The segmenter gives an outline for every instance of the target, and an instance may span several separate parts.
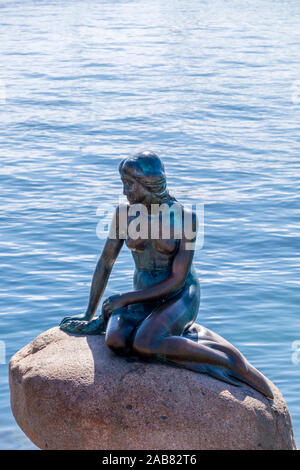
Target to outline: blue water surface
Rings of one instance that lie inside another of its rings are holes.
[[[5,449],[36,449],[17,425],[9,408],[8,361],[13,354],[40,333],[58,324],[62,317],[82,312],[86,307],[92,273],[104,242],[95,234],[100,215],[95,212],[104,203],[117,203],[122,190],[117,169],[120,159],[140,150],[151,149],[157,152],[165,163],[170,192],[182,203],[205,203],[205,238],[203,247],[195,252],[195,264],[202,286],[202,302],[197,321],[222,335],[240,349],[250,361],[279,387],[290,409],[298,447],[300,443],[300,406],[299,402],[300,364],[292,349],[294,341],[300,341],[299,288],[299,216],[300,6],[299,0],[206,1],[192,0],[63,0],[1,1],[0,10],[0,136],[1,224],[0,345],[6,347],[6,364],[0,364],[0,448]],[[133,264],[129,250],[124,247],[114,268],[104,296],[131,289]]]

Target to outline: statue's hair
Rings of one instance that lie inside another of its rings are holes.
[[[166,202],[170,200],[177,200],[169,194],[167,187],[165,171],[163,163],[159,157],[153,151],[144,151],[127,158],[122,161],[119,166],[120,175],[122,171],[127,172],[141,184],[143,185],[145,189],[152,193],[155,200],[160,203]]]

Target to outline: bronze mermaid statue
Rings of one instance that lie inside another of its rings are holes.
[[[125,356],[137,356],[144,360],[156,360],[172,364],[205,374],[236,386],[246,383],[270,399],[274,398],[271,389],[264,376],[248,362],[246,358],[231,344],[219,335],[195,322],[200,304],[200,286],[193,262],[194,249],[198,225],[196,212],[181,205],[167,190],[164,166],[160,158],[154,152],[146,151],[127,158],[120,163],[119,170],[123,186],[123,192],[129,204],[121,204],[116,208],[109,233],[92,279],[89,302],[86,312],[80,315],[64,318],[60,324],[60,329],[73,334],[87,335],[104,334],[107,346],[117,354]],[[125,241],[131,251],[135,265],[133,284],[134,290],[120,294],[112,295],[103,302],[101,315],[93,319],[106,286],[115,261]],[[185,219],[190,221],[191,230],[177,230],[183,227]]]

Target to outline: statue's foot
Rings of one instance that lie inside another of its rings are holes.
[[[83,335],[97,335],[105,332],[105,323],[103,318],[104,317],[100,316],[95,319],[90,321],[72,320],[71,319],[66,321],[60,325],[60,329],[67,332],[74,334]]]

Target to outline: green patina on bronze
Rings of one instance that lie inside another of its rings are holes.
[[[233,345],[217,334],[195,322],[200,304],[200,287],[197,275],[193,265],[194,250],[186,247],[196,239],[188,239],[183,235],[180,239],[173,235],[176,221],[176,213],[172,220],[170,237],[166,240],[161,236],[155,239],[147,238],[132,239],[127,232],[124,238],[124,227],[120,227],[119,215],[122,208],[118,206],[112,223],[115,227],[116,237],[107,239],[93,276],[89,302],[86,312],[80,316],[64,318],[60,324],[62,330],[75,334],[105,334],[106,345],[119,355],[137,356],[144,360],[158,360],[207,374],[234,385],[248,384],[269,398],[273,398],[271,389],[263,375],[249,363],[246,359]],[[183,217],[190,212],[168,193],[163,163],[157,155],[152,152],[141,152],[122,161],[119,168],[125,194],[129,203],[125,209],[129,212],[133,204],[143,204],[149,211],[153,204],[165,204],[166,209],[174,207],[181,209]],[[121,294],[112,295],[103,302],[101,316],[93,319],[116,259],[125,241],[132,254],[135,264],[134,281],[134,290]],[[197,225],[196,213],[189,213],[195,229]],[[151,233],[151,216],[145,219],[149,233]],[[128,225],[135,217],[128,216]],[[160,224],[164,224],[164,217],[159,217]]]

